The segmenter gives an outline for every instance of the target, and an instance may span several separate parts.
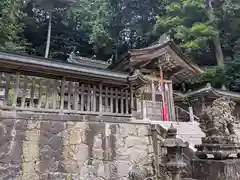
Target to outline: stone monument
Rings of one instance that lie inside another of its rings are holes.
[[[212,105],[206,108],[203,112],[200,118],[200,127],[207,136],[202,138],[202,144],[194,146],[197,150],[196,155],[199,159],[193,161],[193,177],[199,180],[240,180],[240,160],[238,159],[240,156],[240,145],[239,140],[234,130],[233,126],[236,120],[233,113],[235,107],[235,103],[226,97],[222,97],[213,101]]]

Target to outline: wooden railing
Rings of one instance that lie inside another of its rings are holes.
[[[162,102],[162,93],[159,86],[159,81],[152,81],[152,83],[147,85],[143,86],[139,92],[140,96],[138,97],[137,110],[137,111],[142,113],[142,118],[147,118],[153,120],[161,120],[162,118],[161,112]],[[165,80],[164,82],[165,88],[164,95],[165,99],[165,103],[167,111],[168,119],[172,121],[176,119],[175,116],[174,106],[173,95],[172,82],[170,81]]]
[[[131,116],[132,112],[131,105],[131,101],[133,98],[132,92],[130,87],[116,87],[100,83],[83,83],[76,80],[67,81],[64,77],[61,79],[54,79],[32,76],[23,75],[17,72],[16,74],[0,73],[0,87],[1,105],[1,109],[10,110],[26,111],[41,112],[64,113],[89,114],[123,116]]]
[[[193,110],[192,107],[189,107],[188,111],[180,107],[176,106],[175,107],[176,121],[180,122],[195,121],[199,121],[199,118],[193,114]]]

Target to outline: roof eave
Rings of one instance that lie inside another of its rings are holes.
[[[149,81],[139,70],[135,70],[132,76],[131,74],[128,78],[129,83],[136,87],[137,88],[149,83]]]
[[[49,75],[63,76],[63,74],[67,76],[71,75],[75,77],[73,78],[80,79],[82,75],[94,78],[101,78],[110,80],[118,82],[127,83],[128,81],[128,74],[124,73],[122,73],[106,70],[97,69],[79,66],[80,65],[75,65],[67,63],[59,62],[54,61],[50,59],[38,58],[25,56],[17,55],[6,53],[1,53],[0,51],[0,59],[1,69],[2,71],[13,70],[32,72],[37,72],[41,73],[42,72],[49,73]]]

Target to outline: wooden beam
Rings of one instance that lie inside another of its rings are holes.
[[[8,99],[9,94],[10,84],[10,80],[11,80],[9,75],[7,72],[5,75],[6,78],[5,79],[6,82],[5,87],[4,101],[4,105],[7,106],[8,105],[8,101],[9,97]]]

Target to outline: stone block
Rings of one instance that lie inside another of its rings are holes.
[[[94,149],[94,147],[92,151],[93,155],[94,160],[95,159],[102,160],[103,159],[104,151],[99,149]]]
[[[125,139],[125,143],[126,147],[138,146],[142,146],[140,147],[147,149],[147,145],[149,144],[149,140],[148,137],[141,137],[133,136],[129,136]]]
[[[199,160],[193,160],[192,163],[193,173],[193,178],[194,178],[198,180],[239,180],[240,178],[240,160],[236,159],[226,160],[203,160],[197,159]]]
[[[22,144],[22,152],[23,162],[35,161],[39,160],[39,145],[36,143],[34,143],[26,141],[23,143]]]
[[[37,174],[31,173],[26,173],[28,174],[24,174],[19,177],[20,178],[16,180],[39,180],[39,176]]]
[[[56,173],[49,173],[48,176],[48,180],[67,180],[71,178],[71,175],[70,174]]]
[[[129,124],[119,124],[119,127],[117,131],[117,135],[122,137],[126,137],[130,135],[133,136],[137,136],[138,134],[137,129],[137,125]]]
[[[76,173],[80,172],[81,169],[84,164],[84,162],[69,160],[66,160],[62,161],[62,163],[64,167],[65,170],[69,173]]]
[[[37,174],[36,171],[37,168],[38,170],[38,167],[35,167],[38,165],[34,162],[25,162],[27,163],[23,162],[22,165],[22,174],[25,175],[33,175]]]
[[[137,133],[139,137],[144,136],[149,136],[150,134],[149,130],[150,132],[150,126],[146,125],[138,125],[137,128]]]
[[[39,140],[40,134],[40,130],[36,130],[32,131],[27,130],[26,132],[25,130],[25,140],[28,141],[38,142]]]
[[[64,146],[63,148],[63,152],[65,159],[70,159],[82,162],[82,161],[86,161],[88,158],[88,146],[83,144],[79,145],[72,145]]]

